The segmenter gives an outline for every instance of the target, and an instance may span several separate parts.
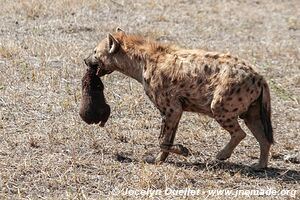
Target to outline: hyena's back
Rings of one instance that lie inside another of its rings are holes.
[[[165,62],[161,64],[156,74],[160,74],[156,78],[152,77],[152,82],[154,86],[157,81],[158,86],[160,81],[161,83],[163,91],[179,98],[183,105],[183,110],[202,113],[213,117],[215,109],[221,109],[222,112],[231,111],[231,115],[238,115],[246,112],[250,105],[258,99],[263,85],[267,86],[265,80],[258,73],[253,70],[253,67],[240,60],[237,58],[227,54],[220,54],[212,52],[207,52],[200,50],[179,50],[173,55],[168,57],[168,58]],[[163,84],[163,80],[168,79]]]

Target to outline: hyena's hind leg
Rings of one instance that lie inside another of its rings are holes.
[[[224,160],[228,159],[231,155],[236,146],[246,137],[246,133],[242,130],[238,122],[238,112],[241,112],[237,109],[229,110],[225,103],[218,101],[216,98],[212,103],[211,107],[213,114],[214,117],[219,124],[226,130],[230,133],[231,137],[231,138],[228,144],[217,154],[216,158],[220,160]]]
[[[246,125],[250,130],[258,141],[260,148],[260,156],[259,161],[257,164],[253,165],[254,168],[259,169],[266,168],[268,163],[268,159],[270,147],[272,143],[268,140],[265,134],[260,114],[260,106],[258,102],[254,105],[250,106],[247,112],[242,117],[244,120]]]
[[[220,160],[225,160],[229,158],[237,145],[246,137],[246,134],[241,128],[236,117],[235,117],[231,119],[225,119],[225,121],[221,120],[222,121],[218,120],[217,121],[223,128],[229,132],[231,136],[230,140],[226,146],[217,154],[216,158]]]

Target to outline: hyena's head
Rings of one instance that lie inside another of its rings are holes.
[[[118,56],[120,47],[120,43],[115,38],[112,34],[108,34],[107,38],[103,39],[88,57],[84,59],[85,64],[89,67],[92,68],[97,69],[97,75],[99,76],[103,76],[111,73],[117,69],[117,65],[115,59]],[[117,28],[117,31],[123,33],[123,30]]]

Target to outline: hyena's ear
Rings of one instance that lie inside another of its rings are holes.
[[[108,50],[110,54],[112,54],[118,51],[118,50],[120,46],[119,42],[109,33],[108,36]]]
[[[119,27],[117,27],[116,30],[116,32],[122,32],[122,33],[126,34],[124,30]]]

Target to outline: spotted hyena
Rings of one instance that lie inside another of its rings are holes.
[[[217,159],[224,160],[230,157],[234,149],[246,135],[238,123],[238,118],[242,119],[260,144],[260,156],[259,161],[254,168],[267,168],[269,150],[273,140],[273,134],[271,122],[271,109],[269,88],[265,79],[255,71],[252,65],[232,55],[195,49],[186,49],[153,41],[137,35],[127,34],[118,28],[114,34],[108,34],[108,37],[101,41],[91,54],[85,60],[86,66],[97,67],[99,77],[117,71],[135,79],[143,85],[146,94],[159,110],[162,117],[161,132],[159,138],[161,151],[156,159],[157,163],[164,162],[170,152],[186,156],[189,150],[180,144],[173,144],[179,121],[184,111],[201,113],[215,119],[231,136],[229,143],[216,155]]]

